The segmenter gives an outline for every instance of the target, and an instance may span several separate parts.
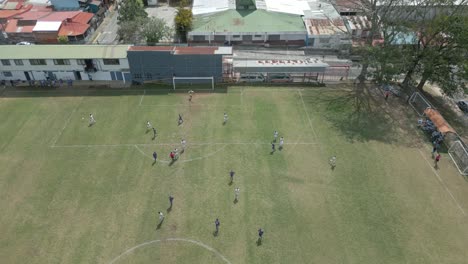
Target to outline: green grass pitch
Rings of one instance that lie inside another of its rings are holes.
[[[366,90],[359,91],[343,88],[231,87],[224,92],[195,94],[190,105],[186,93],[168,93],[152,90],[84,92],[72,95],[55,91],[45,92],[5,91],[0,99],[0,263],[305,263],[435,263],[468,263],[468,185],[444,152],[438,170],[434,169],[429,146],[414,126],[413,110],[392,97],[386,104],[382,98]],[[180,145],[181,138],[187,139],[187,148],[178,161],[170,163],[169,152]],[[271,143],[275,129],[285,140],[284,149],[271,153]],[[152,132],[146,132],[147,119],[157,128],[158,136],[152,141]],[[333,155],[337,155],[337,167],[332,171],[327,161]],[[261,226],[265,231],[263,242],[257,245],[257,231]],[[88,115],[94,113],[97,124],[88,128]],[[158,210],[166,214],[163,224],[158,228]],[[241,189],[239,202],[234,203],[234,190],[237,186]],[[173,209],[169,210],[168,194],[175,196]],[[216,217],[221,223],[219,234],[214,236]],[[158,163],[152,164],[152,151],[158,152]],[[229,184],[229,172],[235,170],[234,184]],[[183,115],[184,123],[178,127],[177,114]],[[230,117],[226,125],[222,124],[224,111]]]

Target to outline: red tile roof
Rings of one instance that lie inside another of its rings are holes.
[[[219,49],[216,47],[176,47],[175,53],[173,54],[203,54],[201,55],[210,54],[215,54],[215,51]]]
[[[32,33],[33,31],[34,25],[29,26],[19,26],[17,25],[18,21],[19,20],[13,19],[11,20],[10,20],[5,28],[5,32],[8,33]]]
[[[80,13],[80,11],[71,11],[67,12],[65,11],[63,12],[52,12],[47,16],[40,19],[40,21],[63,21],[67,19],[70,19],[74,17]]]
[[[69,22],[64,22],[60,28],[59,32],[58,33],[59,36],[77,36],[82,35],[87,31],[90,26],[89,24],[85,24]]]
[[[171,51],[175,48],[171,46],[131,46],[129,49],[129,50],[134,51]]]
[[[26,12],[30,10],[33,6],[31,5],[22,5],[20,9],[14,10],[0,10],[0,18],[11,18],[15,16]]]
[[[218,47],[182,47],[162,46],[132,46],[128,49],[131,51],[173,51],[174,55],[189,54],[199,54],[203,55],[210,54],[215,54],[215,53],[218,49]]]
[[[84,24],[88,24],[88,23],[94,16],[94,14],[92,13],[85,12],[81,12],[74,17],[72,18],[73,22]]]

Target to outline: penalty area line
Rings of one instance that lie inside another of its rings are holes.
[[[77,110],[81,104],[83,100],[83,96],[81,100],[69,115],[66,121],[65,122],[64,126],[62,128],[59,132],[59,133],[54,140],[51,147],[54,147],[56,143],[63,133],[63,132],[68,125],[73,115]]]
[[[456,205],[465,217],[466,215],[466,213],[454,196],[445,183],[442,179],[440,175],[434,168],[430,163],[421,150],[418,150],[421,155],[428,165],[432,170],[436,177],[440,183],[444,188]]]

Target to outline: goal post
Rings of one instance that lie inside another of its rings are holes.
[[[459,140],[457,140],[453,142],[448,151],[448,153],[454,162],[457,168],[461,174],[465,176],[468,175],[468,152],[466,146]]]
[[[173,90],[176,90],[176,86],[181,86],[182,84],[187,88],[199,87],[203,87],[207,84],[211,85],[211,90],[214,90],[214,78],[213,76],[209,77],[175,77],[174,75],[173,80]]]
[[[418,92],[416,92],[412,94],[409,99],[408,102],[417,113],[421,116],[423,116],[426,109],[429,108],[434,108],[426,98]]]

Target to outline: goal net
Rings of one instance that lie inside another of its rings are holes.
[[[450,156],[454,162],[457,168],[462,175],[468,175],[468,152],[465,145],[459,140],[453,142],[448,151],[448,152]]]
[[[211,89],[209,90],[214,90],[214,77],[210,76],[212,77],[173,77],[173,89],[191,89],[204,90]]]
[[[433,107],[425,97],[418,92],[416,92],[412,94],[408,102],[419,115],[422,116],[424,115],[424,111],[428,108],[433,108]]]

